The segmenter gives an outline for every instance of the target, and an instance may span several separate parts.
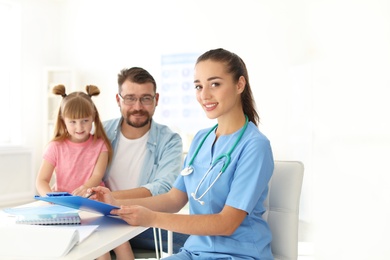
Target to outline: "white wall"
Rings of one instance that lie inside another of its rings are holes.
[[[286,0],[266,1],[245,0],[241,1],[205,0],[174,1],[147,0],[141,1],[109,0],[20,0],[23,8],[22,80],[25,142],[35,150],[37,172],[42,151],[42,110],[43,68],[47,66],[66,66],[76,70],[80,89],[89,84],[100,86],[102,94],[95,101],[104,120],[118,115],[114,99],[117,72],[124,67],[143,66],[159,79],[161,54],[202,52],[217,47],[223,47],[239,54],[246,62],[262,122],[260,128],[271,140],[276,160],[302,160],[306,167],[301,217],[315,224],[314,234],[319,259],[387,259],[390,255],[386,245],[389,228],[389,167],[385,164],[390,151],[389,102],[385,90],[389,88],[390,50],[390,6],[387,0],[335,1],[290,1]]]

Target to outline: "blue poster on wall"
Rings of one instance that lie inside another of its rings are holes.
[[[191,141],[194,134],[199,130],[213,125],[215,122],[211,120],[207,119],[201,107],[196,100],[196,94],[194,84],[194,68],[196,60],[199,55],[198,53],[186,53],[184,54],[179,54],[163,55],[161,58],[161,80],[159,90],[160,94],[159,107],[158,112],[163,123],[168,125],[179,131],[182,137],[184,142]]]

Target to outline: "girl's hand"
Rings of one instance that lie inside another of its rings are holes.
[[[107,188],[102,186],[96,186],[98,187],[93,187],[87,190],[87,192],[88,194],[95,193],[88,198],[95,200],[96,200],[109,204],[113,205],[117,205],[119,206],[117,202],[112,195],[111,191]]]
[[[119,209],[112,210],[111,213],[117,215],[129,224],[135,226],[141,226],[148,227],[153,226],[153,222],[156,216],[156,212],[153,211],[141,206],[135,205],[131,205],[133,206],[123,206]]]
[[[82,185],[81,186],[75,189],[72,193],[72,195],[79,196],[85,197],[84,196],[86,195],[88,188],[86,186]]]

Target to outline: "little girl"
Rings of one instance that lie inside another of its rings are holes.
[[[58,85],[53,88],[53,93],[63,97],[60,106],[56,122],[53,140],[49,143],[43,156],[43,160],[36,181],[36,187],[40,195],[43,196],[52,191],[60,191],[72,193],[74,195],[85,196],[88,188],[103,184],[102,180],[107,166],[112,156],[112,151],[110,143],[105,133],[96,108],[91,97],[100,94],[99,90],[96,86],[90,85],[86,86],[87,94],[83,92],[74,92],[68,95],[66,94],[64,85]],[[55,170],[56,179],[52,188],[50,186],[50,181]],[[95,134],[90,134],[94,123],[95,129]]]
[[[88,188],[100,185],[105,186],[102,181],[106,168],[112,157],[112,150],[110,142],[106,135],[97,110],[91,98],[100,94],[100,90],[96,86],[90,85],[86,86],[86,90],[87,94],[83,92],[73,92],[67,96],[64,85],[58,85],[53,88],[53,93],[63,97],[58,113],[55,128],[53,140],[49,143],[43,156],[43,160],[36,181],[36,187],[40,195],[43,196],[52,191],[62,191],[72,193],[73,195],[86,196]],[[116,259],[133,259],[134,257],[129,243],[126,242],[114,249],[116,255]],[[50,181],[55,170],[56,179],[53,188],[50,187]],[[108,254],[99,258],[103,259],[110,256]],[[94,123],[94,134],[90,134]]]

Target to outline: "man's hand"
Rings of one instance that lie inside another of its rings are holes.
[[[98,187],[93,187],[87,190],[88,194],[95,193],[89,197],[91,199],[100,201],[108,204],[115,205],[119,206],[117,201],[116,201],[112,195],[111,191],[107,188],[102,186],[96,186]]]

